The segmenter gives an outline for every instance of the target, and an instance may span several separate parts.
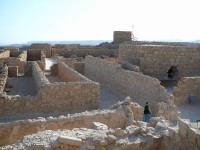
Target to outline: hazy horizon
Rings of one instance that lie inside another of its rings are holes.
[[[99,40],[112,40],[113,36],[113,31],[132,31],[138,40],[147,41],[194,41],[200,39],[200,29],[199,31],[200,22],[198,19],[200,12],[198,0],[188,0],[184,1],[178,0],[154,0],[150,1],[140,0],[125,0],[121,1],[111,0],[56,0],[58,1],[52,0],[0,0],[0,17],[1,21],[0,28],[0,44],[18,44],[25,43],[29,41],[70,41]]]

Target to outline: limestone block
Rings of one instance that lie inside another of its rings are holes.
[[[184,137],[188,137],[189,121],[187,120],[179,119],[178,122],[179,130],[180,134],[184,136]]]
[[[113,135],[108,135],[108,144],[114,144],[116,142],[117,138]]]
[[[117,128],[113,130],[115,131],[114,135],[117,137],[122,137],[126,134],[121,128]]]
[[[134,125],[132,125],[127,127],[126,126],[126,130],[129,135],[133,135],[131,134],[135,135],[139,134],[141,132],[141,128]]]
[[[74,137],[64,136],[60,136],[59,139],[59,143],[64,144],[73,145],[78,146],[82,146],[83,144],[82,139]]]
[[[192,145],[196,145],[197,143],[197,135],[195,134],[197,134],[195,129],[191,128],[189,128],[188,131],[188,139],[191,143]]]
[[[99,130],[108,130],[108,126],[99,122],[93,122],[93,124],[92,129]]]

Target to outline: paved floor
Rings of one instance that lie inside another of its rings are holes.
[[[36,95],[37,93],[34,81],[32,77],[28,76],[17,76],[19,77],[8,78],[7,82],[13,87],[11,88],[9,88],[9,92],[7,92],[7,95]]]
[[[108,108],[112,105],[119,101],[123,101],[124,99],[121,95],[111,90],[104,85],[102,83],[100,86],[100,101],[99,108],[102,109]]]

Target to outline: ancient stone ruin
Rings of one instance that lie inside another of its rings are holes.
[[[166,150],[177,149],[186,150],[190,149],[195,150],[200,149],[200,132],[198,123],[200,114],[200,85],[200,45],[188,43],[154,42],[132,41],[132,33],[128,31],[115,31],[113,35],[113,42],[109,43],[104,43],[97,46],[91,46],[76,44],[59,44],[51,45],[47,43],[34,43],[26,48],[4,47],[0,52],[0,149],[64,150],[126,150],[130,149],[145,150]],[[152,115],[150,122],[144,122],[143,117],[144,107],[148,100],[151,109]]]

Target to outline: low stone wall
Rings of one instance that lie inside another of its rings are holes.
[[[9,66],[8,69],[8,76],[11,77],[17,77],[18,75],[18,66]]]
[[[3,61],[9,66],[18,66],[18,72],[20,73],[24,73],[24,67],[26,63],[26,61],[21,61],[20,58],[10,57],[8,58],[7,58]]]
[[[163,79],[168,77],[168,72],[172,66],[175,66],[177,69],[176,77],[179,78],[186,76],[193,76],[200,75],[200,66],[198,65],[200,62],[200,47],[177,46],[163,45],[145,45],[125,44],[121,44],[119,50],[119,55],[120,61],[127,61],[135,65],[138,65],[143,73],[160,79]]]
[[[18,57],[21,53],[21,51],[10,51],[10,57]]]
[[[84,74],[84,62],[76,62],[74,65],[74,70],[75,70],[81,74]]]
[[[175,104],[179,105],[184,104],[188,104],[189,102],[188,97],[191,96],[195,96],[196,102],[199,103],[200,101],[200,77],[183,77],[178,83],[176,87],[175,86],[173,90],[174,100]]]
[[[18,140],[22,138],[23,136],[32,134],[36,133],[40,131],[49,130],[67,129],[80,128],[91,128],[94,121],[95,122],[100,122],[106,124],[108,127],[113,128],[120,128],[124,127],[125,122],[126,118],[123,111],[109,110],[95,110],[97,111],[78,113],[66,116],[61,116],[57,118],[50,117],[46,119],[44,118],[40,118],[31,120],[31,119],[27,120],[17,121],[10,123],[0,123],[0,146],[2,146],[14,143]]]
[[[20,53],[18,57],[20,60],[21,61],[27,61],[27,51],[24,51]]]
[[[8,50],[0,52],[0,58],[3,59],[1,58],[6,58],[10,57],[10,52],[11,51]]]
[[[62,56],[56,55],[55,58],[58,62],[59,61],[64,62],[68,67],[69,65],[69,67],[74,69],[74,65],[77,61],[78,58],[65,58]]]
[[[41,51],[44,51],[44,49],[29,49],[27,52],[27,60],[30,61],[34,61],[41,60]]]
[[[34,62],[32,64],[32,76],[35,82],[37,88],[37,92],[38,91],[47,84],[51,84],[50,83],[44,74],[44,73],[37,64],[38,63]]]
[[[0,92],[4,92],[2,91],[4,90],[8,75],[8,67],[6,66],[2,67],[0,67]]]
[[[178,111],[176,106],[174,105],[173,100],[173,96],[168,93],[167,92],[165,88],[160,85],[160,81],[157,79],[137,73],[132,71],[124,70],[122,69],[120,64],[111,62],[90,56],[87,56],[85,60],[85,75],[89,78],[100,82],[106,85],[112,89],[120,93],[121,95],[126,96],[131,96],[134,100],[136,102],[143,106],[144,106],[146,101],[150,101],[149,102],[152,107],[152,111],[154,115],[163,116],[170,119],[175,119],[178,115]],[[164,105],[161,104],[164,103]],[[163,109],[162,111],[160,110]]]
[[[68,57],[72,56],[83,57],[83,58],[88,55],[97,56],[112,56],[117,54],[118,52],[118,50],[116,49],[108,49],[99,47],[91,46],[81,46],[77,47],[69,48],[59,49],[55,49],[55,54],[57,54]]]
[[[196,150],[200,149],[200,133],[198,129],[193,128],[190,126],[190,122],[188,120],[180,119],[178,122],[178,130],[173,128],[167,128],[167,129],[169,132],[169,136],[164,138],[163,141],[164,145],[166,146],[165,149],[166,150],[170,150],[174,149],[181,150]]]
[[[58,72],[59,76],[63,81],[68,82],[77,82],[88,81],[88,79],[83,76],[68,66],[66,65],[62,62],[58,62]]]
[[[46,43],[35,43],[31,44],[31,47],[30,48],[34,50],[35,49],[39,49],[44,50],[47,58],[50,58],[52,56],[51,52],[52,54],[51,49],[51,45]]]
[[[27,75],[31,72],[37,88],[37,92],[38,92],[36,96],[25,96],[21,95],[9,96],[4,93],[0,93],[0,116],[20,115],[24,114],[43,113],[48,113],[58,111],[58,112],[69,111],[67,112],[74,111],[81,111],[95,109],[98,107],[99,101],[99,92],[100,88],[98,83],[92,81],[86,78],[74,71],[73,73],[78,74],[77,77],[80,77],[80,82],[60,82],[50,83],[36,62],[32,62],[27,65],[28,68],[26,73]],[[69,71],[73,70],[68,67]],[[30,67],[32,68],[30,71]]]
[[[27,53],[26,51],[20,52],[22,51],[6,51],[6,58],[2,58],[0,61],[3,62],[4,62],[9,66],[18,66],[18,72],[20,73],[24,73],[24,67],[26,63],[27,57]],[[10,55],[7,57],[7,56],[9,53]]]

